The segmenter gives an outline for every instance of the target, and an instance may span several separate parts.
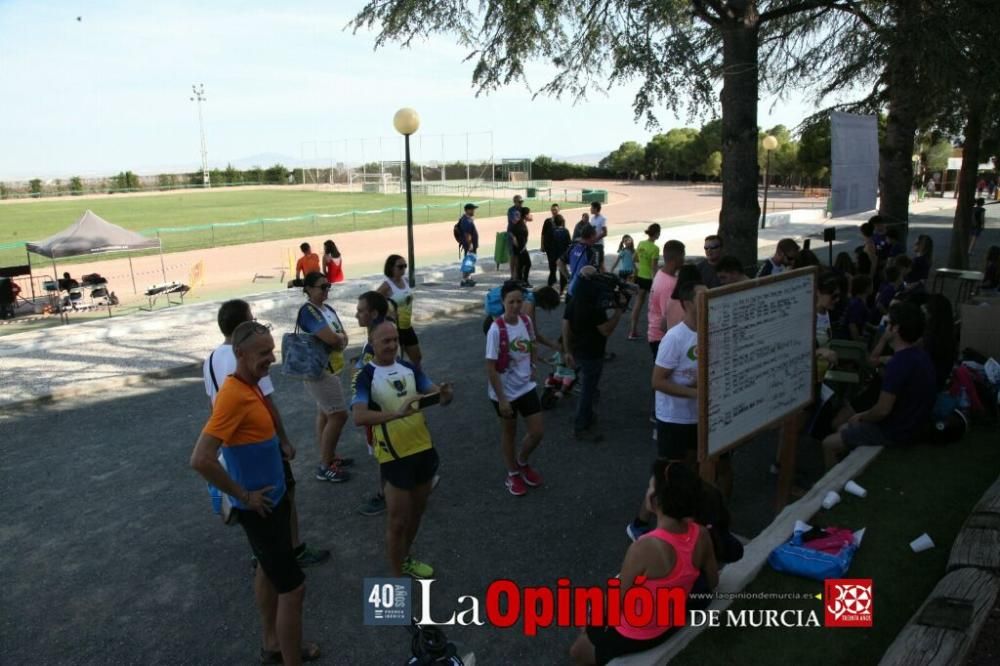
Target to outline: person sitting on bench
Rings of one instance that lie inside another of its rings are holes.
[[[70,272],[63,272],[63,278],[58,280],[59,291],[69,291],[72,289],[79,287],[79,282],[71,277]]]
[[[304,284],[303,280],[306,275],[313,272],[322,272],[320,259],[318,255],[311,250],[311,246],[306,241],[299,246],[303,256],[299,258],[296,264],[296,269],[295,278],[287,283],[288,288],[298,287],[302,288]]]
[[[918,343],[924,332],[925,324],[924,317],[919,307],[911,303],[897,303],[890,307],[887,333],[895,352],[886,365],[883,373],[878,401],[871,408],[856,414],[849,404],[839,416],[838,421],[842,422],[837,431],[823,439],[824,460],[828,470],[836,464],[840,455],[860,446],[889,446],[910,444],[928,422],[935,402],[936,386],[935,368],[931,358]]]

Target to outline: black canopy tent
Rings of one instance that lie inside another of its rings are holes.
[[[161,241],[157,238],[149,238],[137,232],[126,229],[108,222],[88,209],[76,222],[66,229],[41,241],[26,244],[29,267],[31,262],[30,254],[34,253],[51,259],[56,280],[59,278],[55,259],[75,256],[99,254],[124,251],[129,252],[128,256],[133,289],[137,293],[131,255],[131,251],[159,248],[164,282],[166,278]]]

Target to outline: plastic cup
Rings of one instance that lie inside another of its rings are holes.
[[[859,498],[865,498],[867,494],[867,490],[852,480],[845,482],[844,491]]]
[[[840,495],[836,492],[831,490],[827,493],[822,502],[822,507],[828,510],[840,503],[841,499]]]
[[[935,545],[930,536],[926,532],[910,543],[911,550],[916,553],[922,552],[933,548]]]

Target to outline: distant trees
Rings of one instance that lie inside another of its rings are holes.
[[[84,190],[82,179],[78,176],[75,176],[70,179],[69,189],[72,196],[78,196],[83,194]]]
[[[30,196],[34,198],[39,198],[42,193],[42,180],[38,178],[29,180],[29,188]]]

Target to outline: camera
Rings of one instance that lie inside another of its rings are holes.
[[[595,298],[600,307],[606,310],[617,308],[628,311],[632,297],[638,292],[638,286],[624,280],[614,273],[599,272],[584,278],[591,290],[591,297]]]

